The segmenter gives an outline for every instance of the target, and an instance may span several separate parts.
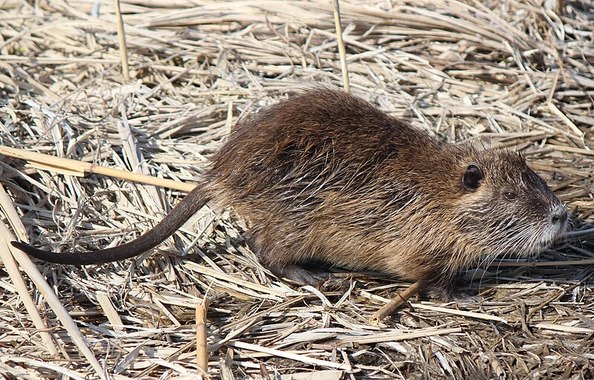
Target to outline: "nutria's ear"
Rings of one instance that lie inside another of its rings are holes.
[[[462,178],[462,184],[465,190],[470,191],[474,191],[478,189],[484,177],[483,173],[480,167],[475,164],[470,164],[467,168]]]

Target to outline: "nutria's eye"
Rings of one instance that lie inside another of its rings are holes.
[[[513,192],[507,191],[506,191],[502,193],[503,196],[506,200],[511,201],[515,200],[517,198],[517,194]]]
[[[463,186],[466,190],[470,191],[474,191],[478,189],[484,177],[482,170],[475,164],[470,164],[467,168],[463,176],[462,181]]]

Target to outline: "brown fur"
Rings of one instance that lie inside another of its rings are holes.
[[[18,243],[20,248],[47,261],[80,264],[112,261],[136,255],[161,242],[209,199],[232,208],[249,221],[252,245],[263,263],[275,273],[305,283],[316,278],[298,266],[309,261],[320,261],[347,268],[377,270],[410,280],[424,280],[440,288],[447,289],[458,270],[505,253],[532,254],[549,244],[565,227],[567,215],[563,206],[542,180],[517,153],[493,150],[479,150],[467,145],[441,144],[426,133],[387,115],[363,100],[341,92],[327,89],[314,89],[293,97],[261,111],[237,126],[226,143],[214,157],[212,167],[201,185],[189,195],[154,229],[146,235],[142,250],[135,249],[136,241],[114,248],[105,256],[104,251],[55,255]],[[175,216],[180,208],[185,210],[183,217]]]

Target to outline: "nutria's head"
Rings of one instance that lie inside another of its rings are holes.
[[[500,254],[513,254],[525,256],[539,252],[547,246],[565,230],[568,218],[566,209],[540,176],[528,167],[523,157],[517,153],[494,150],[488,150],[474,156],[467,162],[459,179],[459,185],[462,195],[456,209],[456,216],[453,221],[471,245],[477,247],[490,257]]]

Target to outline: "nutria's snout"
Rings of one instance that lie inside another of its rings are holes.
[[[555,198],[555,202],[549,207],[551,207],[550,211],[543,224],[542,228],[537,228],[532,233],[539,238],[535,241],[534,248],[526,251],[526,255],[537,254],[541,252],[559,239],[566,230],[568,225],[569,215],[566,208],[559,200]]]
[[[567,226],[568,217],[568,213],[564,205],[560,204],[559,203],[551,213],[551,223],[559,227],[559,234],[563,233]]]
[[[552,231],[549,238],[546,240],[544,245],[548,245],[553,242],[560,238],[560,237],[567,229],[569,216],[567,210],[565,206],[559,202],[557,205],[553,206],[553,209],[550,214],[549,224]]]

